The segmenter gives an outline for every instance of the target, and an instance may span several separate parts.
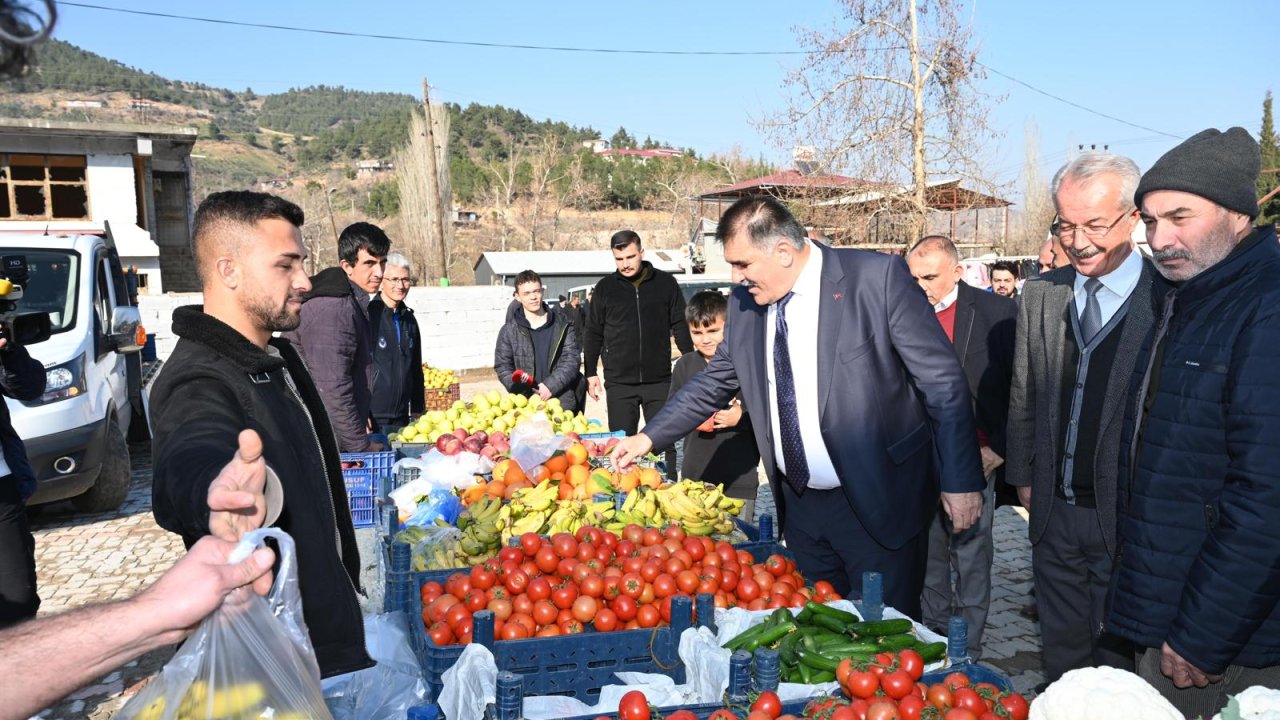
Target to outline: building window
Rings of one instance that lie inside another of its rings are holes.
[[[89,219],[86,156],[7,154],[1,154],[0,159],[0,220],[68,220]]]

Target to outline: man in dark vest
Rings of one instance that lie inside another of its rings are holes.
[[[1014,370],[1007,430],[1006,478],[1030,512],[1033,575],[1040,619],[1046,681],[1053,682],[1068,670],[1088,666],[1133,667],[1132,649],[1103,630],[1105,601],[1116,551],[1116,502],[1120,428],[1135,356],[1153,321],[1151,295],[1155,269],[1136,252],[1131,236],[1140,219],[1131,199],[1140,175],[1132,160],[1107,153],[1085,153],[1066,165],[1054,177],[1052,189],[1058,215],[1053,228],[1071,265],[1047,272],[1025,284],[1017,324]]]

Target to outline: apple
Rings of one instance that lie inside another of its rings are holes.
[[[489,437],[487,432],[482,430],[478,430],[471,436],[478,439],[482,444],[488,442]]]
[[[468,437],[468,433],[465,427],[457,427],[453,430],[453,434],[460,442],[466,440]]]
[[[498,449],[491,445],[485,445],[481,449],[479,454],[492,460],[496,460],[499,455]]]
[[[484,445],[484,443],[473,437],[462,442],[462,447],[469,453],[479,454]]]
[[[580,435],[576,432],[569,432],[565,436],[576,442],[581,440]]]
[[[458,454],[462,451],[463,447],[462,441],[455,436],[450,435],[442,436],[442,440],[445,444],[442,450],[443,454],[450,456],[454,456]]]
[[[597,444],[592,440],[590,439],[582,441],[584,447],[590,456],[598,455]]]
[[[494,431],[489,434],[488,441],[492,442],[501,441],[507,441],[508,439],[505,433],[501,431]]]
[[[444,434],[439,436],[435,443],[437,448],[440,452],[445,453],[448,440],[454,437],[450,434]]]

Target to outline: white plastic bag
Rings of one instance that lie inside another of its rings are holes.
[[[402,467],[418,468],[421,472],[419,480],[428,483],[428,491],[432,488],[442,488],[450,490],[464,489],[474,484],[474,475],[492,472],[494,465],[493,461],[481,455],[464,451],[452,456],[448,456],[433,448],[419,458],[405,458],[397,461],[393,467],[392,472],[396,472]],[[394,491],[392,497],[397,497]],[[402,505],[397,501],[397,507]],[[408,487],[412,482],[403,486]]]
[[[554,428],[545,413],[539,412],[516,426],[512,431],[510,437],[511,450],[510,457],[527,473],[550,458],[558,451],[567,449],[571,443],[568,438],[556,435]]]
[[[325,699],[335,720],[365,720],[369,718],[404,718],[410,707],[431,701],[422,671],[409,641],[409,617],[403,612],[378,615],[366,615],[364,619],[367,652],[377,662],[377,666],[324,681],[323,686]]]
[[[497,666],[492,652],[481,644],[472,643],[465,646],[454,666],[442,674],[442,689],[438,703],[444,716],[450,720],[482,720],[487,706],[495,702],[496,694]]]
[[[274,527],[246,533],[227,561],[233,564],[244,559],[268,538],[276,540],[281,564],[269,597],[261,598],[248,588],[237,589],[199,627],[163,669],[160,676],[138,694],[121,710],[120,720],[175,720],[179,718],[234,718],[274,720],[331,719],[321,692],[319,669],[304,622],[297,575],[294,542],[288,534]]]

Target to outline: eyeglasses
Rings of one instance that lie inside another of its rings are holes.
[[[398,285],[411,286],[413,282],[411,278],[384,278],[383,281],[389,284]]]
[[[1082,231],[1087,238],[1096,240],[1106,236],[1123,220],[1131,215],[1133,210],[1125,212],[1113,222],[1106,226],[1096,225],[1088,225],[1082,226],[1067,224],[1056,218],[1050,227],[1050,231],[1061,240],[1073,237],[1077,231]]]

